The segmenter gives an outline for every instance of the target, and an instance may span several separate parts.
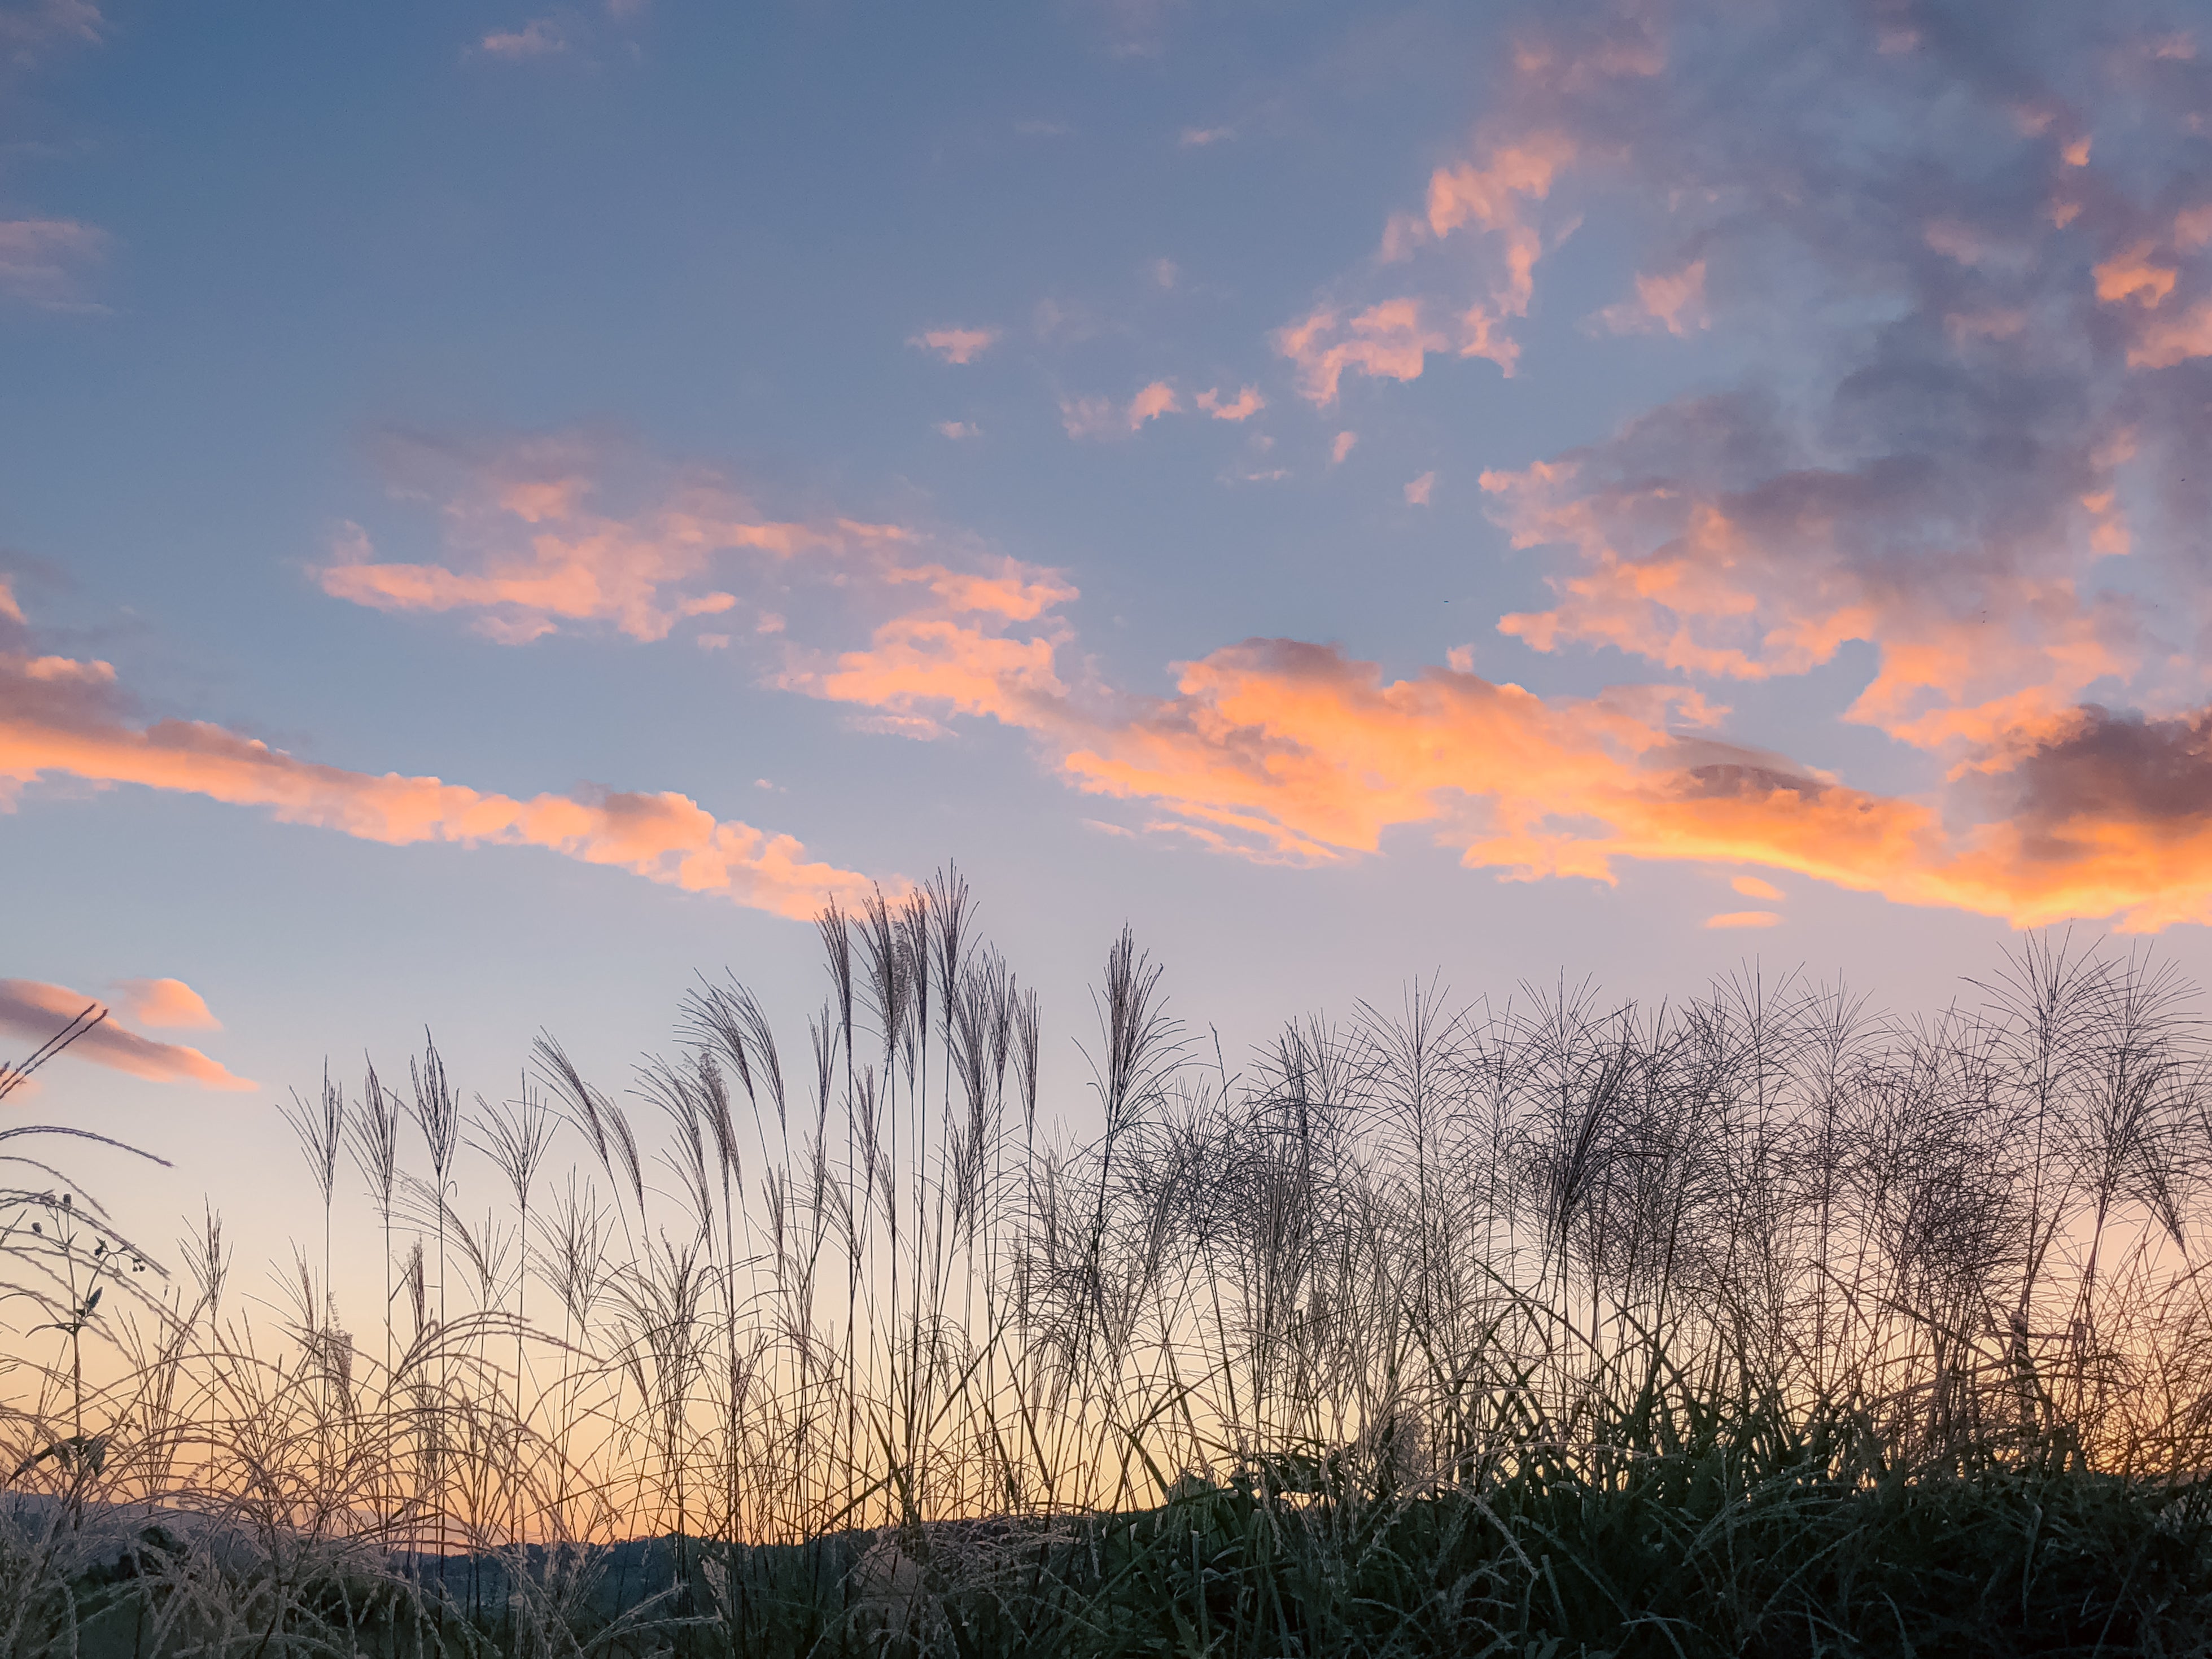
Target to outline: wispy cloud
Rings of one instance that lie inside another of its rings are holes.
[[[1434,470],[1425,472],[1406,483],[1403,489],[1404,500],[1408,505],[1425,507],[1429,505],[1436,478]]]
[[[14,0],[0,6],[0,64],[27,67],[57,49],[100,44],[107,24],[100,9],[88,0]]]
[[[1224,401],[1218,389],[1209,389],[1198,393],[1195,401],[1198,408],[1217,420],[1242,422],[1266,407],[1267,401],[1255,386],[1245,386],[1232,400]]]
[[[1212,127],[1188,126],[1182,129],[1179,136],[1179,143],[1184,148],[1204,148],[1231,140],[1236,136],[1234,127],[1224,125]]]
[[[1699,258],[1669,274],[1655,276],[1638,275],[1635,279],[1636,301],[1607,307],[1598,314],[1599,322],[1615,333],[1636,333],[1662,330],[1678,337],[1709,326],[1705,301],[1705,262]]]
[[[1000,331],[995,328],[945,327],[924,331],[908,338],[907,344],[935,353],[950,364],[966,364],[986,351],[1000,337]]]
[[[90,272],[105,260],[112,241],[106,231],[75,220],[27,219],[0,222],[0,296],[53,311],[100,309],[90,298],[86,283]]]
[[[1063,428],[1070,437],[1079,439],[1124,436],[1139,431],[1149,422],[1181,410],[1178,395],[1170,382],[1155,380],[1139,391],[1125,406],[1103,397],[1062,398],[1060,404]]]
[[[383,611],[467,613],[477,631],[502,643],[520,644],[578,626],[610,627],[635,641],[659,641],[684,619],[726,614],[740,607],[737,595],[711,583],[734,557],[783,563],[806,554],[831,555],[902,542],[909,533],[900,526],[837,517],[789,521],[767,517],[724,478],[705,471],[672,471],[581,437],[556,436],[477,447],[396,440],[386,450],[396,488],[441,502],[448,562],[384,561],[360,526],[347,525],[316,577],[327,594]],[[611,491],[628,498],[616,504],[604,499]]]
[[[425,776],[366,774],[303,760],[215,724],[177,720],[136,722],[111,665],[57,655],[33,655],[22,640],[0,642],[0,805],[9,805],[23,787],[46,775],[182,793],[266,811],[280,822],[311,825],[375,842],[533,847],[781,915],[805,917],[828,895],[851,896],[866,888],[861,876],[809,859],[797,840],[714,816],[681,793],[595,790],[516,799]]]
[[[528,21],[519,28],[489,32],[479,40],[479,50],[489,56],[510,61],[524,61],[566,54],[571,48],[568,36],[558,21],[547,16]]]
[[[76,1040],[64,1053],[67,1058],[87,1061],[156,1082],[191,1082],[208,1090],[251,1091],[259,1085],[239,1076],[195,1048],[158,1042],[127,1030],[111,1014]],[[0,979],[0,1029],[26,1044],[43,1043],[88,1007],[100,1006],[100,1000],[58,985],[26,979]]]

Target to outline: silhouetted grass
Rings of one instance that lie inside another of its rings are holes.
[[[60,1177],[14,1192],[1,1239],[16,1318],[0,1443],[21,1498],[0,1534],[0,1644],[11,1653],[1488,1654],[1519,1656],[2198,1653],[2212,1645],[2212,1534],[2207,1534],[2212,1319],[2197,1262],[2212,1206],[2212,1106],[2193,992],[2154,963],[2034,939],[1963,1004],[1910,1022],[1878,1018],[1838,990],[1746,979],[1650,1010],[1561,988],[1457,1009],[1430,986],[1337,1025],[1302,1019],[1237,1073],[1169,1017],[1160,974],[1125,933],[1106,961],[1088,1141],[1042,1121],[1037,1004],[975,933],[965,886],[949,873],[908,898],[823,915],[827,997],[793,1060],[748,988],[703,982],[680,1012],[675,1048],[611,1095],[546,1036],[515,1099],[472,1102],[428,1047],[397,1095],[372,1072],[350,1101],[332,1084],[291,1112],[327,1221],[275,1303],[243,1303],[211,1215],[170,1278]],[[389,1316],[372,1341],[345,1330],[330,1288],[347,1152],[366,1186]]]

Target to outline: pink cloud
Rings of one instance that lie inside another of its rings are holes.
[[[105,259],[111,239],[97,228],[72,220],[27,219],[0,222],[0,295],[46,309],[80,310],[94,308],[85,296],[83,282],[88,270]]]
[[[954,718],[988,718],[1033,735],[1049,766],[1079,791],[1149,803],[1161,815],[1148,826],[1261,861],[1316,864],[1376,853],[1391,828],[1422,826],[1474,867],[1519,879],[1571,877],[1611,881],[1619,859],[1759,865],[1912,903],[1965,908],[2032,926],[2068,915],[2114,915],[2130,928],[2212,918],[2212,832],[2192,803],[2212,797],[2212,709],[2153,732],[2156,753],[2095,710],[2016,727],[2003,773],[2015,810],[1952,831],[1928,803],[1869,794],[1760,751],[1677,732],[1710,726],[1720,713],[1684,686],[1620,687],[1592,700],[1547,699],[1474,676],[1471,654],[1396,682],[1328,647],[1287,640],[1250,640],[1181,665],[1176,695],[1152,700],[1068,680],[1058,659],[1074,637],[1057,611],[1074,592],[1054,577],[1014,568],[1004,605],[948,585],[935,608],[906,612],[878,628],[867,647],[814,659],[781,683],[856,708],[866,728],[933,738]],[[1767,926],[1747,911],[1715,926]]]
[[[1121,415],[1111,400],[1102,397],[1082,397],[1072,398],[1064,398],[1060,401],[1063,428],[1069,437],[1078,439],[1100,437],[1125,428]]]
[[[1070,634],[1057,613],[1079,594],[1059,573],[1007,559],[983,571],[963,571],[934,565],[899,570],[890,579],[890,586],[921,588],[918,599],[876,627],[865,650],[796,653],[775,682],[786,689],[826,700],[866,707],[888,718],[876,728],[925,738],[945,734],[939,714],[988,715],[1019,726],[1068,695],[1055,667],[1055,652]]]
[[[2212,356],[2212,299],[2200,300],[2185,313],[2145,322],[2136,342],[2127,350],[2127,362],[2130,368],[2167,368],[2191,359]]]
[[[1141,389],[1132,400],[1127,415],[1128,424],[1133,432],[1147,422],[1179,410],[1176,393],[1168,382],[1155,380]]]
[[[1407,483],[1403,489],[1404,499],[1408,505],[1429,506],[1436,477],[1434,470],[1425,472]]]
[[[734,821],[720,821],[685,795],[599,790],[518,799],[426,776],[368,775],[303,760],[210,723],[165,720],[142,726],[129,721],[110,665],[0,650],[0,781],[19,787],[47,775],[183,793],[267,811],[280,822],[310,825],[392,846],[423,842],[533,847],[781,915],[805,917],[828,895],[851,896],[866,887],[861,877],[808,859],[798,841]]]
[[[1331,465],[1338,465],[1343,462],[1358,443],[1358,434],[1354,432],[1347,430],[1339,432],[1332,441],[1331,449]]]
[[[1177,395],[1170,382],[1157,380],[1139,390],[1125,407],[1103,397],[1063,398],[1060,403],[1063,428],[1071,438],[1082,439],[1116,436],[1139,431],[1146,422],[1181,410]]]
[[[948,363],[958,365],[969,363],[992,346],[1001,336],[997,328],[946,327],[926,331],[908,338],[908,345],[934,352]]]
[[[2092,270],[2097,298],[2110,304],[2132,300],[2147,308],[2154,308],[2172,291],[2179,272],[2174,267],[2155,264],[2150,258],[2154,246],[2146,240],[2135,245],[2096,264]]]
[[[2089,434],[2063,470],[2008,485],[2002,507],[1962,483],[2003,459],[1962,431],[1948,473],[1917,459],[1818,466],[1791,449],[1763,396],[1691,399],[1639,418],[1607,441],[1516,472],[1486,471],[1480,481],[1516,545],[1571,549],[1573,563],[1549,579],[1558,601],[1551,610],[1504,617],[1499,629],[1546,652],[1571,645],[1610,647],[1687,674],[1753,680],[1806,673],[1856,640],[1875,647],[1876,672],[1847,715],[1921,747],[1958,749],[2064,708],[2102,677],[2128,674],[2144,656],[2137,621],[2128,609],[2090,598],[2074,577],[2082,555],[2115,549],[2125,526],[2101,491],[2125,452]],[[1915,582],[1879,551],[1907,534],[1920,546],[1970,550],[1971,580]],[[1747,445],[1767,452],[1768,471],[1729,476]],[[2033,514],[2015,506],[2024,485],[2048,497]]]
[[[549,17],[531,20],[518,30],[489,32],[480,40],[480,49],[491,56],[514,61],[558,55],[568,51],[568,42],[559,25]]]
[[[1205,127],[1190,126],[1183,128],[1179,137],[1179,143],[1185,148],[1206,147],[1234,138],[1234,129],[1229,126]]]
[[[1661,329],[1678,337],[1708,325],[1705,305],[1705,260],[1698,259],[1670,274],[1656,276],[1638,275],[1635,277],[1636,301],[1609,306],[1598,314],[1601,323],[1615,333],[1633,333]]]
[[[186,983],[175,978],[140,978],[118,981],[113,988],[120,994],[127,1014],[136,1024],[155,1029],[222,1030],[221,1022],[215,1018],[202,997]]]
[[[726,614],[740,606],[734,593],[706,584],[733,561],[781,567],[805,553],[830,558],[876,558],[911,538],[903,527],[833,516],[800,522],[770,519],[716,475],[696,471],[668,477],[648,467],[641,483],[621,475],[637,470],[577,439],[555,438],[515,443],[481,454],[420,444],[398,450],[407,493],[441,495],[450,563],[382,561],[359,526],[346,526],[317,578],[326,594],[382,611],[472,613],[477,631],[503,644],[521,644],[581,625],[609,626],[638,641],[661,641],[683,620]],[[598,500],[612,481],[643,499],[627,511],[601,507]]]
[[[238,1076],[195,1048],[159,1042],[126,1030],[111,1015],[79,1036],[65,1052],[65,1057],[85,1060],[157,1082],[191,1082],[208,1089],[234,1091],[252,1091],[259,1085]],[[57,985],[31,980],[0,979],[0,1028],[22,1042],[35,1044],[52,1037],[98,1000]]]
[[[1337,399],[1342,375],[1348,372],[1408,381],[1421,375],[1426,352],[1445,350],[1451,343],[1443,332],[1424,323],[1420,301],[1408,298],[1382,301],[1344,320],[1334,308],[1320,308],[1298,323],[1278,331],[1273,339],[1277,352],[1297,364],[1302,395],[1324,407]]]
[[[1533,288],[1532,269],[1541,252],[1540,238],[1524,216],[1525,204],[1546,198],[1559,172],[1577,159],[1576,140],[1563,133],[1544,131],[1491,150],[1483,161],[1436,169],[1430,181],[1425,224],[1429,235],[1440,240],[1468,225],[1504,236],[1507,273],[1504,300],[1515,314],[1524,314]]]
[[[1242,422],[1267,406],[1266,400],[1256,387],[1247,386],[1242,388],[1233,401],[1224,403],[1218,388],[1200,392],[1196,398],[1197,407],[1218,420]]]
[[[107,23],[97,6],[86,0],[27,0],[0,9],[0,61],[31,64],[51,48],[65,46],[99,45]]]

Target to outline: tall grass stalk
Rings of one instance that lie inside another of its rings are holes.
[[[129,1614],[135,1651],[702,1651],[1723,1652],[1996,1651],[1967,1629],[2061,1631],[2051,1650],[2179,1651],[2212,1635],[2212,1317],[2199,1261],[2212,1208],[2212,1093],[2194,993],[2160,962],[2037,937],[1963,1001],[1917,1018],[1881,1018],[1842,989],[1749,975],[1650,1007],[1560,982],[1462,1006],[1431,981],[1339,1024],[1300,1018],[1234,1072],[1170,1013],[1164,975],[1125,929],[1104,961],[1086,1136],[1044,1119],[1039,1003],[975,930],[973,898],[951,871],[910,895],[823,913],[827,992],[792,1078],[762,999],[732,979],[686,996],[669,1050],[604,1085],[546,1035],[515,1098],[466,1114],[434,1045],[411,1063],[407,1109],[370,1073],[350,1109],[332,1085],[291,1112],[326,1208],[323,1269],[274,1322],[226,1293],[226,1246],[210,1213],[185,1252],[197,1291],[144,1290],[146,1255],[59,1175],[4,1194],[14,1324],[0,1435],[18,1495],[0,1543],[14,1652],[57,1651]],[[331,1285],[341,1142],[363,1179],[386,1278],[381,1358],[339,1334]]]

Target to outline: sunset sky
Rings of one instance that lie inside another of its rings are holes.
[[[113,1020],[9,1111],[130,1135],[180,1166],[147,1195],[155,1238],[204,1190],[277,1236],[310,1214],[270,1103],[436,1032],[465,1089],[508,1092],[541,1026],[607,1076],[663,1043],[694,970],[736,969],[794,1021],[821,996],[811,911],[958,860],[1016,969],[1045,993],[1048,1097],[1079,1121],[1088,981],[1123,920],[1167,962],[1175,1006],[1239,1054],[1278,1016],[1393,999],[1415,974],[1471,994],[1564,975],[1653,996],[1756,961],[1919,1006],[1990,969],[2015,927],[2143,933],[2196,974],[2211,969],[2212,22],[2189,4],[1267,4],[1124,0],[955,7],[641,0],[302,6],[0,0],[0,1043],[15,1055],[91,999]]]

